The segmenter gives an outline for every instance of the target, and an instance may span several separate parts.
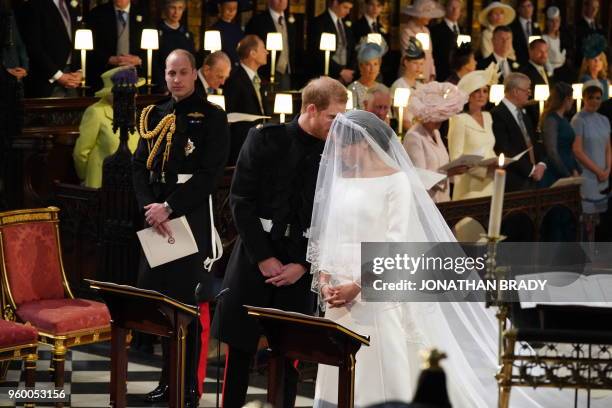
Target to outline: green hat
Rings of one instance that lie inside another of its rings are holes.
[[[103,87],[95,93],[95,96],[101,98],[105,97],[112,93],[113,84],[112,79],[113,75],[124,70],[131,69],[136,69],[132,66],[126,65],[127,66],[122,66],[111,69],[105,72],[101,76],[103,83]],[[138,78],[135,86],[139,87],[145,84],[146,80],[143,78]]]

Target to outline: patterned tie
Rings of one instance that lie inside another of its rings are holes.
[[[286,26],[284,24],[284,16],[280,15],[277,21],[278,22],[277,29],[282,35],[283,45],[283,50],[279,54],[277,61],[276,68],[275,66],[276,71],[282,74],[286,72],[290,72],[289,61],[289,40]]]
[[[525,143],[527,148],[531,148],[528,152],[531,164],[535,166],[535,156],[534,152],[532,148],[532,143],[528,132],[526,126],[525,121],[525,117],[523,111],[516,106],[516,112],[519,126],[523,135]]]
[[[263,104],[262,105],[261,89],[260,91],[261,84],[261,80],[257,74],[252,79],[253,86],[255,90],[259,105],[261,113],[262,114],[264,113]]]
[[[117,17],[122,29],[124,29],[126,25],[127,22],[125,17],[127,13],[125,11],[121,10],[117,10]]]

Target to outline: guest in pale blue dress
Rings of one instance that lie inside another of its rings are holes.
[[[583,91],[583,109],[572,118],[572,126],[576,134],[573,149],[575,156],[584,169],[582,173],[584,180],[581,188],[583,212],[587,237],[590,241],[594,239],[595,228],[599,220],[599,214],[605,212],[608,207],[608,192],[610,171],[612,164],[612,154],[610,144],[610,134],[611,130],[610,123],[607,118],[597,112],[601,104],[603,91],[599,81],[593,80],[584,84]]]

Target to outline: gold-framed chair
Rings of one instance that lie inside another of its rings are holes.
[[[86,299],[74,298],[64,272],[59,234],[59,209],[55,207],[42,208],[9,211],[0,213],[0,268],[2,283],[2,313],[5,320],[11,321],[28,322],[38,330],[38,342],[51,346],[53,354],[51,369],[56,387],[64,388],[64,366],[67,349],[73,346],[110,340],[110,315],[106,306],[102,303]]]
[[[30,325],[12,322],[0,319],[0,384],[6,379],[6,375],[10,361],[24,359],[25,377],[25,387],[35,387],[35,376],[36,370],[38,334],[35,328]],[[34,403],[25,403],[24,407],[34,407]]]

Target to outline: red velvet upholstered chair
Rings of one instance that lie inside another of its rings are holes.
[[[23,359],[25,363],[25,383],[26,387],[34,387],[35,383],[35,378],[37,355],[38,334],[36,329],[30,325],[26,325],[12,322],[0,319],[0,383],[5,380],[8,365],[11,360]],[[34,404],[26,403],[24,407],[34,407]]]
[[[66,350],[72,346],[110,340],[110,315],[106,306],[102,303],[84,299],[74,298],[67,281],[63,268],[59,231],[58,207],[44,208],[12,211],[0,213],[0,262],[3,294],[2,301],[4,319],[28,322],[38,330],[38,342],[50,345],[53,351],[52,368],[56,387],[64,387],[64,366]]]

